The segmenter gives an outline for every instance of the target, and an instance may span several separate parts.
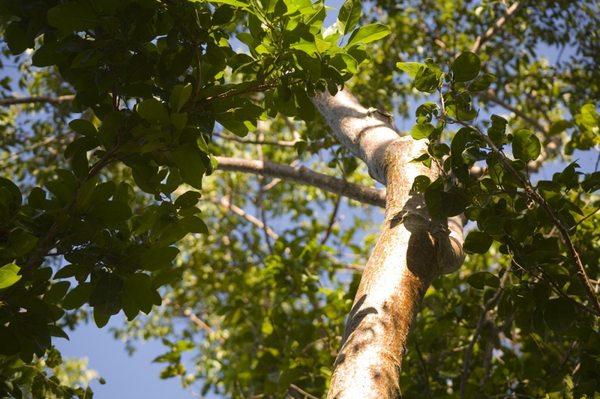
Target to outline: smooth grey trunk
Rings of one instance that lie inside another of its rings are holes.
[[[462,263],[464,256],[462,249],[462,224],[455,219],[449,222],[432,220],[429,216],[422,195],[410,191],[414,180],[419,175],[426,175],[434,179],[438,172],[411,161],[426,150],[425,141],[415,141],[408,137],[401,137],[385,118],[364,108],[345,90],[334,96],[324,93],[315,97],[313,101],[339,141],[367,164],[371,176],[387,186],[385,221],[380,235],[366,266],[348,318],[341,348],[335,362],[328,398],[343,399],[395,398],[400,394],[399,380],[402,358],[411,323],[423,295],[433,278],[441,274],[456,270]]]

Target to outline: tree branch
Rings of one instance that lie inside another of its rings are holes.
[[[329,192],[341,195],[360,202],[381,207],[385,207],[385,194],[384,190],[379,190],[353,183],[317,172],[302,166],[292,166],[274,163],[268,161],[260,162],[262,161],[217,156],[218,165],[217,169],[225,171],[236,171],[291,180],[299,183],[313,186]]]
[[[532,118],[526,114],[510,104],[503,100],[501,100],[493,89],[488,89],[488,90],[480,94],[480,97],[484,98],[492,102],[513,113],[522,119],[527,122],[542,134],[547,135],[548,133],[547,129],[541,124],[539,120]]]
[[[275,140],[269,140],[249,139],[227,134],[219,133],[213,133],[213,137],[217,137],[225,140],[232,141],[245,144],[266,145],[270,145],[284,147],[294,147],[299,141],[289,141],[283,140],[279,141]]]
[[[7,106],[23,104],[27,104],[46,103],[56,105],[66,102],[74,101],[75,95],[64,95],[56,97],[42,96],[37,96],[17,98],[17,97],[6,98],[0,99],[0,106]]]
[[[510,18],[522,8],[526,1],[521,2],[517,1],[510,6],[506,9],[506,11],[502,17],[501,17],[490,27],[481,35],[477,37],[471,49],[472,52],[476,53],[481,47],[481,46],[497,33]]]
[[[453,123],[457,123],[474,131],[485,141],[494,154],[496,154],[502,164],[521,184],[528,198],[537,204],[548,216],[560,234],[561,240],[565,246],[570,259],[576,267],[576,274],[584,288],[589,299],[597,314],[600,315],[600,301],[596,295],[591,284],[580,255],[571,238],[569,231],[555,212],[543,196],[534,188],[529,179],[517,171],[503,152],[494,143],[493,141],[476,126],[450,118],[445,118]]]
[[[333,209],[330,215],[329,221],[327,225],[327,228],[321,240],[320,244],[322,245],[326,244],[331,234],[336,220],[340,205],[342,196],[338,196],[335,201]]]
[[[487,301],[481,313],[475,330],[472,338],[468,346],[465,350],[462,373],[461,375],[460,394],[461,399],[465,397],[466,384],[470,373],[470,364],[473,352],[474,346],[483,330],[488,312],[495,308],[501,298],[504,291],[504,287],[508,279],[510,272],[508,268],[500,281],[499,287],[494,296]]]
[[[397,397],[400,391],[399,374],[409,329],[423,294],[433,278],[442,273],[456,270],[462,263],[464,256],[462,249],[462,225],[459,220],[449,226],[443,221],[431,220],[422,195],[411,190],[415,177],[425,174],[433,180],[438,172],[437,168],[429,168],[411,161],[425,150],[425,143],[400,136],[386,118],[361,106],[350,93],[342,91],[333,96],[326,92],[313,97],[313,102],[329,125],[334,136],[350,151],[366,163],[373,178],[387,186],[385,221],[376,244],[364,270],[346,325],[341,348],[337,356],[328,397],[332,399],[361,398],[381,399]]]
[[[262,221],[252,215],[249,214],[234,204],[226,197],[223,197],[218,200],[216,199],[209,199],[210,202],[217,204],[227,209],[241,217],[258,228],[264,231],[268,236],[274,240],[278,240],[279,235],[269,227],[264,225]]]

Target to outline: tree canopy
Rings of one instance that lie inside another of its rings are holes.
[[[334,134],[331,116],[315,98],[350,93],[368,110],[356,117],[393,127],[425,148],[408,163],[437,172],[410,179],[410,194],[423,199],[428,219],[451,226],[443,232],[454,238],[453,222],[464,234],[465,263],[458,269],[439,270],[425,290],[404,349],[399,383],[403,397],[595,398],[600,392],[600,243],[598,239],[600,174],[598,170],[600,75],[599,5],[595,2],[561,0],[523,1],[346,1],[331,8],[319,0],[0,0],[1,61],[0,88],[0,397],[91,398],[82,362],[63,361],[53,344],[81,324],[92,321],[100,328],[121,311],[129,321],[115,333],[133,348],[138,340],[161,339],[165,348],[161,378],[180,377],[182,385],[202,394],[210,392],[228,397],[309,398],[326,395],[360,278],[384,222],[386,176],[363,162],[366,155]]]

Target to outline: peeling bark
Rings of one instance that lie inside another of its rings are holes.
[[[422,297],[434,277],[456,270],[465,258],[462,249],[462,223],[456,218],[446,221],[431,220],[422,195],[410,190],[417,175],[427,175],[434,180],[438,171],[410,161],[425,151],[425,141],[414,141],[408,137],[401,137],[387,121],[378,118],[359,104],[349,93],[343,91],[334,96],[325,93],[315,97],[313,101],[328,123],[338,140],[366,163],[373,178],[387,185],[385,222],[372,254],[367,263],[347,321],[341,348],[336,359],[328,399],[362,398],[396,398],[400,393],[399,379],[402,359],[411,323]]]

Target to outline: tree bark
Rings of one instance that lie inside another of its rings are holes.
[[[312,100],[330,126],[338,140],[366,163],[373,178],[387,185],[385,221],[378,240],[366,266],[347,321],[341,348],[336,359],[328,399],[362,398],[396,398],[400,392],[399,381],[401,364],[411,323],[423,295],[433,278],[440,274],[456,270],[462,263],[464,256],[462,249],[462,223],[433,220],[429,217],[422,195],[410,190],[417,175],[437,176],[437,171],[410,161],[426,151],[425,141],[415,141],[407,137],[400,137],[388,121],[363,107],[348,92],[342,91],[335,96],[323,93]]]
[[[303,166],[294,166],[275,163],[267,161],[262,161],[238,158],[234,158],[217,156],[217,169],[227,171],[236,171],[286,179],[300,183],[313,186],[329,192],[341,195],[360,202],[381,207],[385,207],[385,191],[353,183],[317,172]]]

